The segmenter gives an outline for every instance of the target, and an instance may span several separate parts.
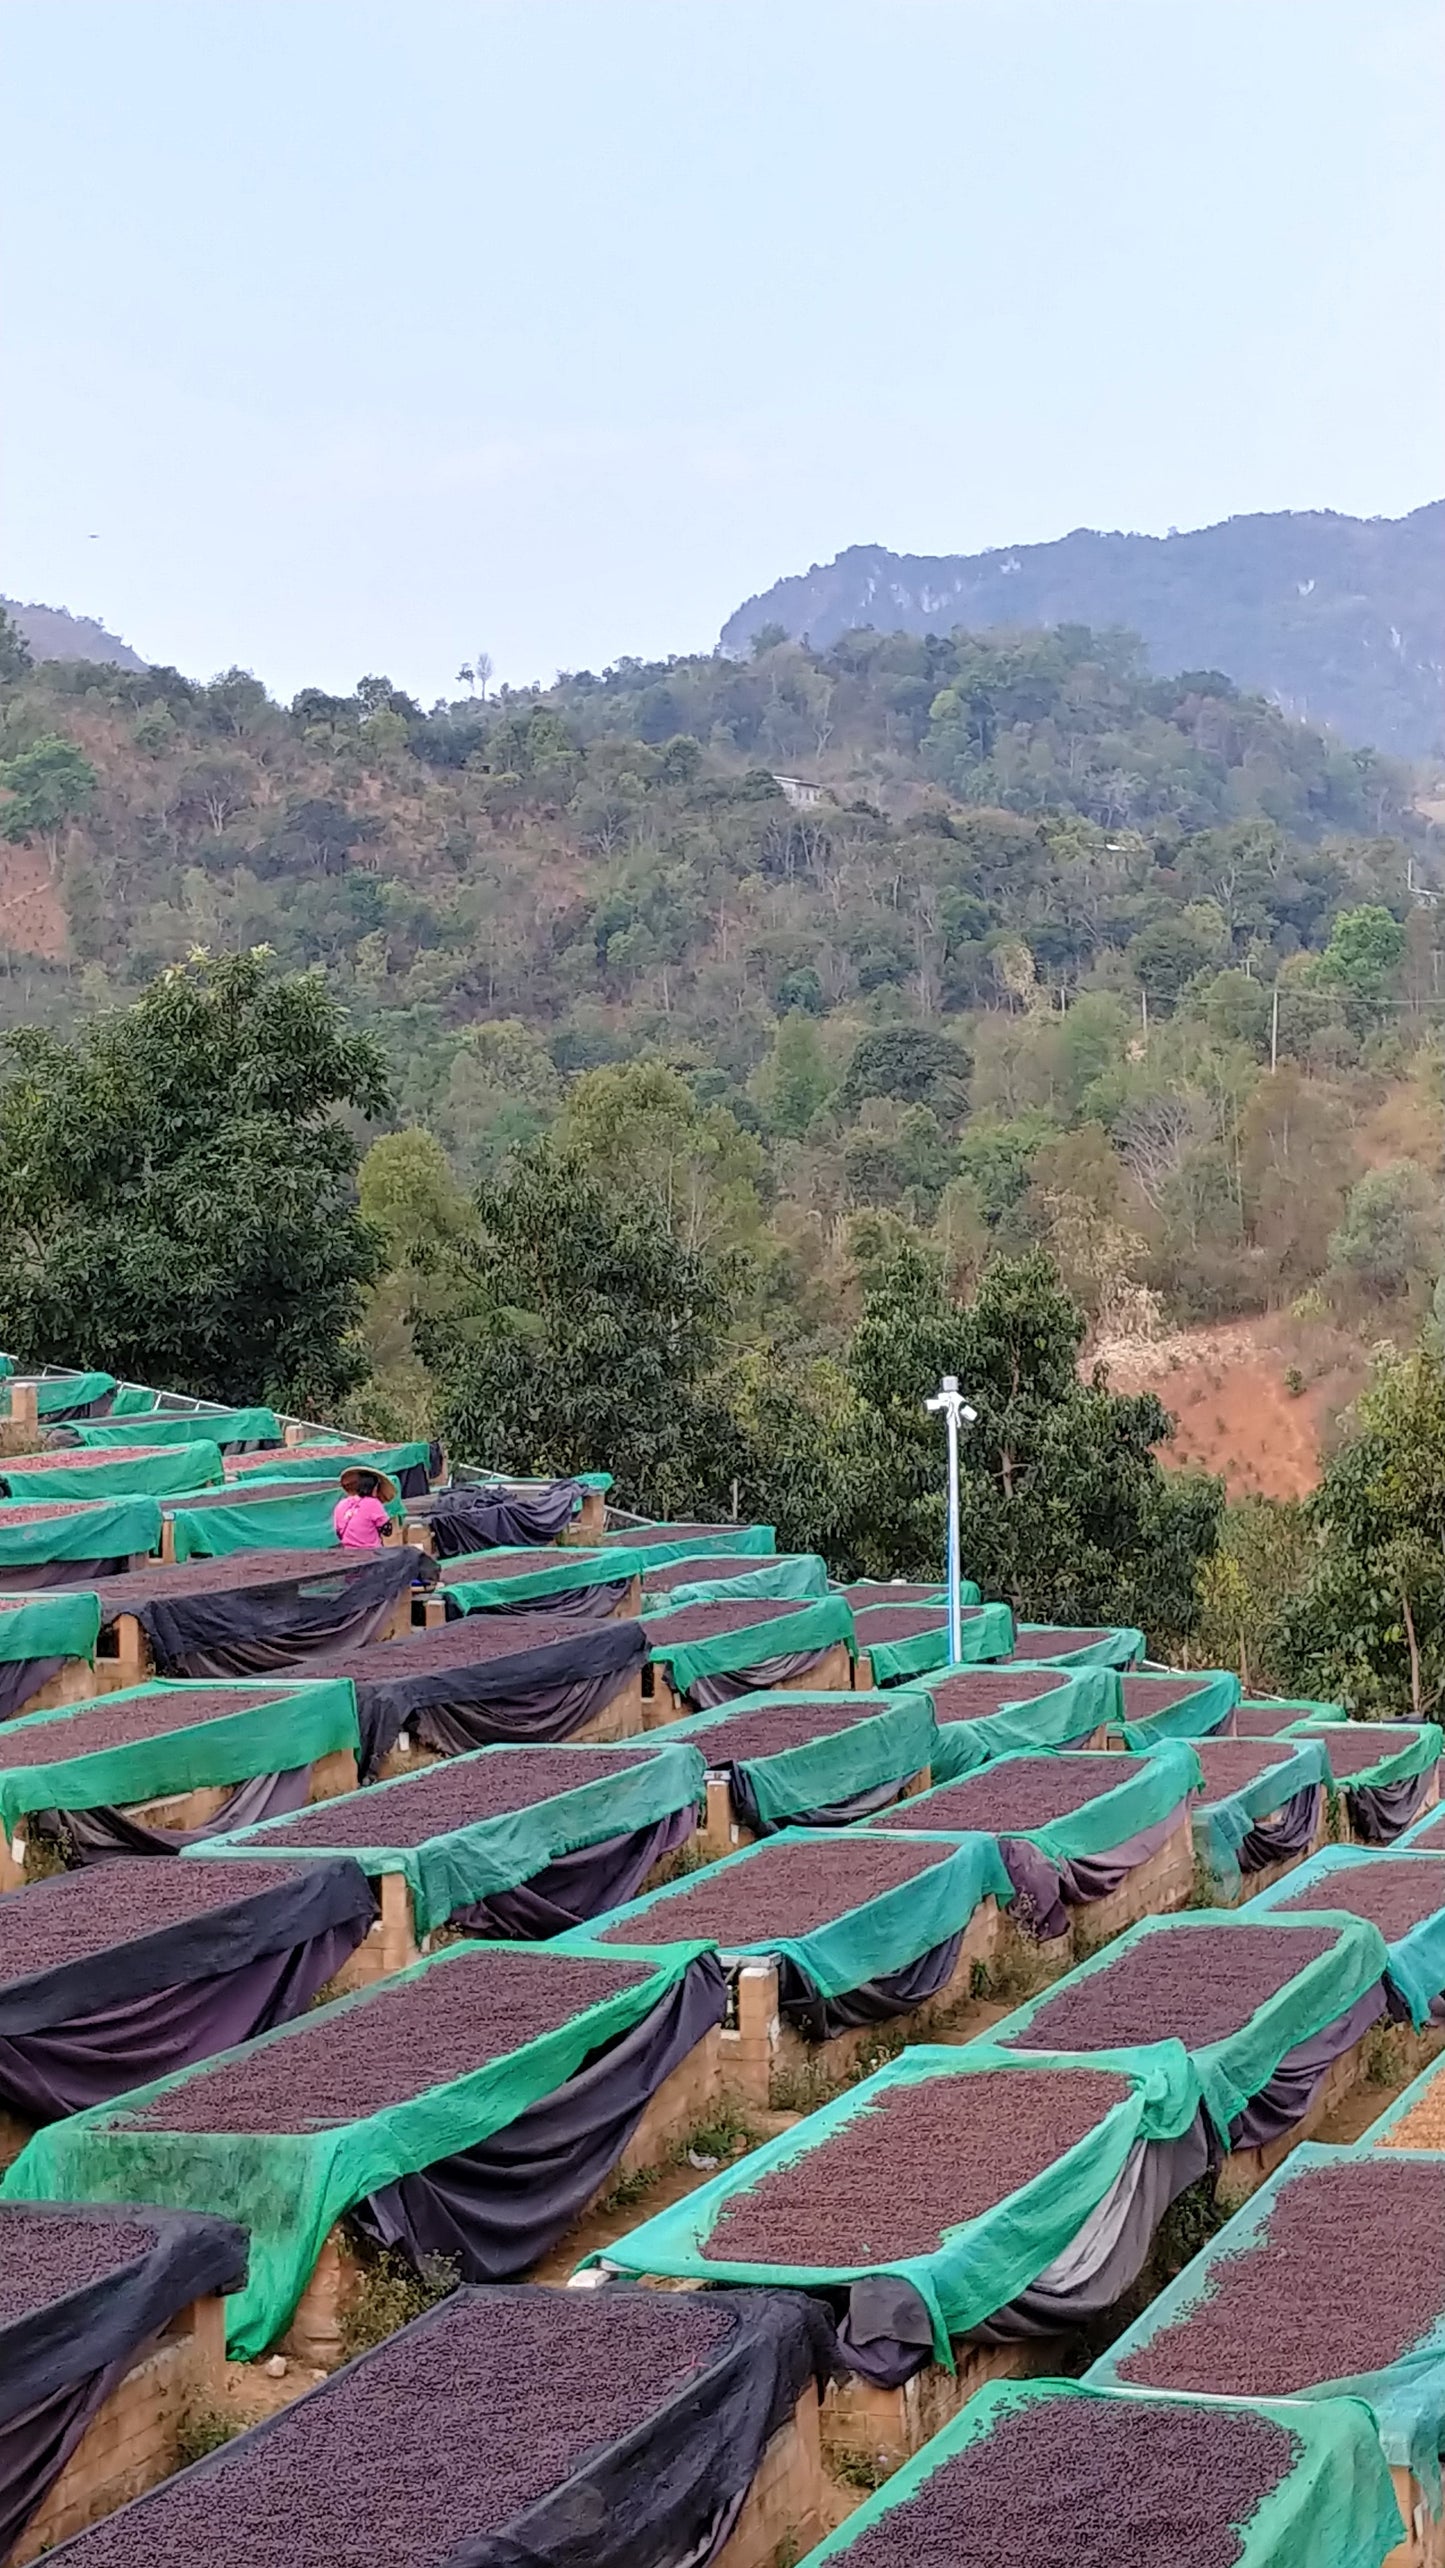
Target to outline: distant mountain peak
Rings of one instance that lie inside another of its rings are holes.
[[[136,673],[151,665],[95,619],[75,615],[65,608],[32,602],[24,603],[0,597],[0,606],[18,628],[36,661],[52,660],[71,661],[80,660],[111,664]]]
[[[743,656],[758,632],[772,624],[822,650],[855,629],[945,634],[956,627],[1124,626],[1142,636],[1151,665],[1161,676],[1190,668],[1219,667],[1295,716],[1401,756],[1425,756],[1445,751],[1445,499],[1395,519],[1363,519],[1329,511],[1262,513],[1164,537],[1080,528],[1052,542],[1003,546],[972,555],[903,555],[876,544],[857,545],[745,602],[722,628],[721,649]]]

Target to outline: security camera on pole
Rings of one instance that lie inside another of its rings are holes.
[[[947,1593],[950,1665],[958,1665],[962,1655],[962,1637],[959,1457],[959,1423],[970,1426],[977,1421],[977,1411],[963,1400],[956,1376],[945,1375],[939,1393],[924,1402],[927,1412],[945,1414],[948,1443]]]

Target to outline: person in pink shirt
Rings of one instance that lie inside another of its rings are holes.
[[[385,1474],[359,1467],[342,1472],[339,1479],[344,1493],[333,1512],[333,1524],[338,1542],[344,1548],[366,1550],[380,1548],[391,1536],[392,1526],[386,1502],[396,1499],[396,1486]]]

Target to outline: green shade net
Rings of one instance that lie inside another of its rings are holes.
[[[855,1580],[848,1583],[854,1614],[874,1605],[881,1606],[899,1602],[898,1583],[881,1580]],[[982,1601],[982,1591],[975,1581],[961,1578],[959,1582],[959,1601],[962,1608],[977,1607]],[[943,1606],[948,1602],[946,1581],[940,1580],[932,1600]]]
[[[456,1485],[478,1490],[488,1489],[524,1492],[548,1489],[555,1484],[551,1478],[491,1472],[472,1466],[459,1466]],[[584,1491],[607,1492],[614,1484],[614,1475],[605,1471],[593,1471],[562,1474]]]
[[[1431,2001],[1445,1991],[1445,1909],[1445,1905],[1387,1946],[1389,1978],[1408,2008],[1414,2029],[1422,2030],[1430,2020]],[[1402,1839],[1387,1849],[1329,1846],[1246,1903],[1238,1913],[1251,1917],[1269,1914],[1322,1880],[1347,1874],[1360,1866],[1407,1865],[1422,1860],[1423,1848],[1412,1855]],[[1339,1912],[1310,1911],[1310,1915],[1351,1913],[1343,1899]]]
[[[63,1410],[84,1407],[115,1389],[115,1378],[107,1372],[97,1370],[33,1379],[37,1416],[43,1419]],[[5,1414],[9,1413],[9,1403],[6,1399]]]
[[[337,1750],[356,1750],[359,1743],[354,1688],[349,1680],[332,1678],[265,1685],[252,1680],[224,1684],[151,1683],[100,1698],[106,1707],[144,1697],[166,1697],[183,1708],[186,1697],[234,1692],[243,1704],[259,1694],[265,1699],[251,1707],[87,1754],[68,1749],[77,1722],[98,1708],[94,1703],[31,1714],[0,1725],[0,1822],[9,1836],[17,1820],[33,1810],[125,1806],[299,1768]],[[14,1740],[32,1738],[41,1725],[54,1739],[53,1755],[44,1764],[5,1765]]]
[[[946,1860],[862,1905],[848,1906],[848,1831],[789,1830],[707,1867],[708,1876],[774,1859],[774,1848],[791,1842],[814,1846],[833,1837],[838,1847],[838,1915],[825,1924],[797,1937],[755,1937],[725,1946],[727,1953],[783,1955],[795,1962],[823,1997],[834,1997],[900,1971],[937,1946],[962,1933],[985,1897],[1008,1903],[1014,1890],[992,1837],[960,1834]],[[669,1907],[698,1886],[695,1874],[590,1921],[580,1934],[593,1940],[616,1930],[633,1949],[670,1944]],[[565,1946],[578,1941],[575,1934],[557,1939]]]
[[[9,1482],[12,1503],[23,1504],[44,1500],[93,1501],[112,1496],[149,1495],[155,1497],[189,1491],[224,1481],[220,1449],[212,1442],[192,1438],[176,1446],[127,1458],[122,1452],[99,1460],[69,1461],[60,1453],[42,1458],[0,1458],[0,1476]],[[139,1428],[136,1439],[144,1440],[145,1429]]]
[[[338,1543],[333,1518],[341,1494],[336,1483],[328,1482],[324,1488],[291,1496],[238,1500],[235,1504],[188,1508],[183,1504],[166,1507],[177,1562],[261,1549],[310,1550],[327,1548]],[[387,1512],[395,1524],[404,1517],[405,1501],[390,1502]]]
[[[1375,2372],[1336,2375],[1290,2393],[1291,2398],[1361,2399],[1372,2412],[1387,2464],[1411,2471],[1438,2519],[1442,2497],[1440,2456],[1445,2437],[1445,2308],[1411,2346]],[[1219,2266],[1262,2248],[1278,2198],[1314,2168],[1358,2164],[1360,2150],[1303,2143],[1290,2156],[1087,2373],[1088,2386],[1126,2391],[1132,2386],[1119,2378],[1119,2367],[1145,2350],[1160,2333],[1181,2323],[1214,2293]],[[1420,2152],[1367,2152],[1400,2163],[1418,2162]],[[1281,2354],[1289,2344],[1287,2307],[1281,2310]],[[1268,2265],[1259,2266],[1260,2289],[1272,2288]],[[1321,2239],[1321,2256],[1329,2256],[1329,2243]]]
[[[937,1733],[929,1697],[921,1690],[901,1689],[893,1695],[814,1693],[791,1690],[758,1694],[647,1733],[650,1741],[684,1741],[709,1756],[709,1732],[721,1724],[781,1703],[793,1707],[846,1705],[857,1714],[846,1729],[827,1729],[815,1740],[756,1760],[740,1753],[736,1731],[729,1747],[729,1760],[744,1770],[763,1821],[776,1828],[798,1813],[833,1807],[891,1783],[899,1784],[930,1766]]]
[[[714,1529],[702,1535],[680,1536],[664,1525],[641,1525],[619,1530],[618,1547],[625,1547],[635,1564],[644,1568],[717,1552],[761,1556],[772,1555],[776,1549],[776,1531],[771,1525],[737,1525]]]
[[[1192,1821],[1195,1852],[1212,1885],[1224,1899],[1236,1898],[1244,1880],[1238,1858],[1239,1850],[1257,1819],[1280,1809],[1297,1794],[1316,1784],[1328,1786],[1328,1775],[1323,1748],[1318,1740],[1289,1738],[1270,1742],[1292,1753],[1247,1784],[1221,1798],[1196,1805]],[[1298,1873],[1291,1875],[1287,1887],[1299,1879]]]
[[[570,1751],[579,1761],[576,1787],[511,1812],[486,1818],[414,1845],[395,1846],[388,1837],[388,1812],[408,1778],[381,1783],[324,1806],[349,1813],[364,1805],[373,1824],[373,1843],[320,1846],[310,1830],[305,1846],[285,1842],[292,1814],[187,1849],[202,1857],[286,1858],[312,1864],[325,1854],[344,1855],[370,1873],[400,1872],[410,1885],[417,1934],[428,1934],[460,1908],[522,1884],[562,1856],[604,1840],[654,1826],[675,1811],[703,1803],[706,1771],[697,1750],[665,1745],[637,1763],[608,1762],[608,1751],[582,1747]],[[551,1750],[488,1748],[448,1762],[451,1773],[491,1757],[556,1753]]]
[[[757,2265],[704,2255],[702,2249],[725,2208],[775,2169],[807,2156],[896,2088],[942,2077],[975,2077],[1020,2063],[981,2038],[962,2047],[915,2044],[851,2090],[586,2260],[637,2275],[656,2275],[697,2283],[743,2283],[800,2287],[839,2286],[873,2273],[895,2274],[913,2285],[930,2312],[935,2359],[953,2370],[952,2339],[981,2323],[1027,2288],[1062,2254],[1107,2196],[1139,2142],[1176,2138],[1193,2123],[1200,2099],[1197,2077],[1181,2044],[1165,2044],[1145,2053],[1099,2053],[1087,2063],[1041,2057],[1036,2064],[1041,2079],[1077,2074],[1082,2067],[1115,2071],[1129,2080],[1129,2092],[1106,2109],[1099,2122],[1043,2172],[980,2215],[945,2232],[938,2246],[926,2254],[826,2268]]]
[[[1292,1712],[1311,1727],[1339,1724],[1349,1717],[1343,1704],[1322,1702],[1306,1698],[1288,1698],[1276,1696],[1242,1696],[1236,1710],[1235,1735],[1245,1739],[1256,1734],[1249,1717],[1254,1714],[1268,1714],[1276,1718],[1283,1713]],[[1272,1723],[1266,1735],[1277,1735]]]
[[[31,1522],[21,1521],[33,1499],[17,1497],[13,1502],[0,1502],[0,1575],[5,1565],[18,1567],[70,1560],[82,1561],[122,1559],[156,1552],[161,1542],[161,1508],[153,1496],[135,1496],[77,1506],[75,1513]]]
[[[535,1552],[523,1546],[512,1549],[499,1548],[480,1555],[463,1556],[439,1563],[441,1586],[464,1614],[496,1608],[555,1593],[576,1592],[598,1585],[629,1580],[639,1572],[639,1559],[630,1549],[570,1551],[566,1560],[536,1567]],[[515,1559],[515,1572],[498,1566],[495,1575],[467,1577],[468,1562],[480,1558],[495,1566]]]
[[[691,1945],[639,1957],[653,1966],[648,1976],[581,2011],[567,2023],[466,2074],[359,2121],[293,2134],[202,2133],[121,2127],[149,2099],[269,2045],[307,2040],[306,2017],[243,2047],[47,2127],[36,2135],[0,2184],[0,2200],[26,2199],[137,2202],[210,2213],[240,2222],[250,2231],[249,2280],[227,2300],[228,2350],[235,2359],[252,2359],[287,2327],[330,2229],[341,2215],[381,2187],[485,2141],[566,2081],[590,2053],[618,2037],[658,2004],[705,1946]],[[370,1989],[335,2002],[349,2010],[369,2005],[431,1970],[475,1971],[479,2021],[483,2021],[489,1946],[466,1943],[449,1947]],[[605,1961],[631,1958],[614,1950]]]
[[[889,1608],[865,1608],[854,1616],[858,1652],[870,1656],[874,1685],[885,1686],[942,1668],[950,1660],[947,1612],[941,1609],[937,1626],[895,1640],[869,1639],[868,1626],[872,1614]],[[992,1602],[967,1613],[962,1626],[960,1666],[1004,1658],[1014,1649],[1015,1627],[1009,1606]]]
[[[1327,1948],[1309,1958],[1235,2033],[1191,2049],[1204,2100],[1221,2134],[1268,2082],[1285,2054],[1338,2019],[1386,1973],[1389,1951],[1377,1929],[1362,1919],[1308,1917],[1270,1920],[1280,1936],[1329,1927],[1333,1940]],[[1250,1933],[1259,1919],[1245,1920],[1240,1910],[1204,1910],[1171,1917],[1144,1919],[1039,1996],[1030,1999],[992,2029],[992,2041],[1028,2050],[1032,2023],[1061,1988],[1111,1968],[1131,1945],[1161,1931],[1176,1937],[1228,1928]],[[1156,2045],[1140,2045],[1133,2056],[1145,2060]]]
[[[1341,1773],[1338,1788],[1343,1791],[1398,1782],[1429,1771],[1445,1753],[1445,1731],[1432,1722],[1415,1725],[1378,1725],[1381,1754],[1371,1765]],[[1291,1740],[1318,1735],[1326,1760],[1330,1760],[1331,1731],[1341,1725],[1316,1723],[1312,1720],[1291,1725]],[[1349,1723],[1352,1738],[1371,1725]]]
[[[649,1598],[646,1569],[643,1574],[644,1612],[667,1611],[687,1605],[739,1598],[774,1598],[797,1601],[821,1598],[828,1593],[827,1567],[822,1557],[812,1554],[777,1555],[751,1571],[710,1580],[705,1578],[656,1591],[655,1599]]]
[[[1056,1864],[1105,1854],[1177,1812],[1199,1780],[1199,1759],[1188,1742],[1165,1742],[1148,1755],[1139,1771],[1110,1785],[1107,1771],[1122,1762],[1107,1752],[1098,1752],[1099,1789],[1095,1798],[1039,1827],[1001,1830],[997,1833],[1027,1840]],[[989,1764],[989,1775],[1006,1776],[1010,1765],[1040,1753],[1036,1749],[1013,1752]],[[910,1821],[922,1820],[934,1795],[929,1791],[909,1802]],[[869,1833],[888,1830],[891,1813],[884,1811],[864,1824]],[[939,1819],[940,1833],[951,1834],[946,1820]],[[919,1832],[911,1823],[908,1833],[911,1838]]]
[[[154,1412],[147,1416],[143,1435],[138,1432],[133,1418],[75,1421],[73,1431],[82,1447],[104,1447],[129,1443],[178,1444],[202,1438],[218,1444],[281,1442],[282,1425],[274,1410],[265,1407],[209,1409],[199,1413]]]
[[[1101,1666],[1115,1669],[1132,1668],[1145,1654],[1145,1634],[1137,1627],[1113,1627],[1102,1632],[1098,1638],[1078,1647],[1053,1652],[1049,1645],[1051,1632],[1068,1628],[1024,1623],[1017,1626],[1016,1648],[1020,1657],[1038,1665],[1054,1665],[1066,1668]]]
[[[0,1660],[12,1661],[56,1657],[93,1660],[100,1623],[99,1596],[83,1591],[49,1590],[7,1598],[0,1594]]]
[[[779,1619],[752,1622],[736,1630],[715,1632],[701,1639],[669,1643],[666,1636],[667,1613],[648,1617],[648,1659],[667,1668],[674,1691],[684,1696],[701,1677],[744,1670],[770,1658],[822,1651],[841,1641],[853,1652],[853,1615],[842,1596],[827,1595],[791,1607],[780,1600]]]
[[[1045,1694],[1003,1705],[997,1712],[966,1721],[938,1720],[938,1744],[933,1763],[934,1783],[956,1781],[1004,1754],[1068,1747],[1120,1718],[1121,1696],[1117,1671],[1103,1666],[1063,1671],[1065,1681]],[[943,1678],[959,1671],[949,1667],[932,1672]],[[1018,1674],[1027,1676],[1032,1667],[1018,1662]]]
[[[151,1414],[155,1411],[163,1394],[146,1386],[124,1383],[117,1386],[112,1400],[110,1415],[115,1418],[125,1418]]]
[[[319,1433],[307,1437],[305,1447],[292,1450],[282,1446],[276,1452],[247,1457],[245,1470],[238,1475],[249,1485],[259,1481],[314,1480],[331,1465],[314,1448],[334,1444],[336,1473],[352,1468],[366,1469],[398,1478],[405,1471],[419,1466],[424,1472],[429,1469],[431,1447],[425,1439],[377,1449],[357,1448],[353,1442]]]
[[[1326,2403],[1230,2402],[1227,2413],[1272,2420],[1296,2438],[1293,2464],[1244,2525],[1222,2535],[1232,2543],[1218,2554],[1240,2568],[1379,2568],[1402,2537],[1402,2524],[1389,2472],[1367,2406],[1345,2398]],[[896,2507],[914,2497],[937,2469],[1022,2409],[1050,2399],[1123,2399],[1126,2395],[1064,2381],[993,2382],[807,2557],[806,2568],[846,2560],[849,2550]],[[998,2562],[1029,2559],[1029,2512],[1026,2491],[1008,2519],[998,2524]],[[1160,2540],[1148,2568],[1170,2568],[1167,2521],[1161,2520]],[[1130,2395],[1128,2405],[1143,2408],[1144,2399]]]
[[[1122,1737],[1130,1749],[1149,1749],[1162,1737],[1205,1737],[1220,1729],[1232,1712],[1240,1696],[1240,1681],[1232,1671],[1191,1671],[1186,1671],[1196,1689],[1186,1697],[1166,1704],[1143,1720],[1132,1716],[1123,1724]],[[1131,1684],[1140,1691],[1149,1680],[1148,1673],[1131,1671]],[[1159,1672],[1160,1690],[1178,1681],[1179,1672]]]

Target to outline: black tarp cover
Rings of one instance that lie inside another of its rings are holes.
[[[298,1660],[360,1647],[384,1629],[400,1597],[413,1585],[433,1586],[437,1569],[427,1554],[406,1545],[347,1556],[344,1551],[290,1555],[273,1552],[239,1553],[182,1567],[161,1565],[99,1586],[103,1624],[122,1614],[134,1615],[147,1633],[157,1668],[165,1674],[198,1678],[267,1674]]]
[[[497,1487],[453,1488],[421,1510],[433,1536],[437,1557],[450,1558],[486,1549],[548,1544],[555,1540],[579,1509],[583,1494],[577,1481],[561,1480],[532,1489]]]
[[[363,1779],[372,1777],[404,1729],[443,1754],[457,1754],[488,1745],[539,1744],[565,1740],[613,1701],[645,1658],[646,1635],[636,1619],[550,1628],[557,1636],[538,1637],[528,1630],[522,1648],[500,1647],[506,1625],[492,1616],[471,1616],[464,1623],[477,1626],[475,1660],[455,1664],[457,1623],[435,1636],[420,1632],[394,1654],[375,1650],[340,1662],[329,1672],[349,1675],[356,1688]]]
[[[578,2326],[595,2329],[597,2364],[603,2367],[619,2301],[656,2303],[657,2295],[626,2285],[580,2295],[516,2287],[464,2289],[260,2425],[52,2555],[78,2568],[113,2555],[146,2556],[156,2568],[192,2568],[205,2555],[241,2568],[273,2542],[277,2490],[313,2481],[325,2495],[342,2457],[363,2487],[368,2520],[391,2501],[404,2519],[413,2487],[429,2484],[437,2465],[433,2440],[409,2431],[408,2420],[431,2388],[456,2417],[458,2383],[475,2392],[475,2428],[459,2457],[458,2480],[495,2446],[498,2381],[510,2406],[517,2337],[523,2317],[555,2309],[574,2346]],[[769,2442],[812,2382],[822,2389],[836,2368],[828,2314],[802,2294],[751,2289],[706,2296],[710,2344],[704,2362],[627,2434],[584,2452],[547,2491],[498,2529],[468,2535],[459,2483],[454,2517],[427,2568],[709,2568],[731,2533]],[[344,2478],[338,2486],[337,2568],[387,2568],[380,2550],[346,2545]],[[571,2420],[549,2414],[545,2383],[538,2397],[538,2433],[550,2441]],[[310,2568],[324,2553],[310,2523],[299,2535]],[[734,2323],[720,2343],[710,2330],[722,2310]]]
[[[28,2240],[33,2255],[37,2223],[92,2223],[104,2231],[144,2229],[151,2243],[139,2249],[126,2238],[118,2262],[81,2288],[32,2308],[0,2327],[0,2560],[7,2556],[59,2475],[99,2406],[154,2337],[192,2300],[236,2288],[245,2277],[246,2232],[224,2220],[121,2205],[15,2204],[0,2207],[0,2267],[24,2265]]]

